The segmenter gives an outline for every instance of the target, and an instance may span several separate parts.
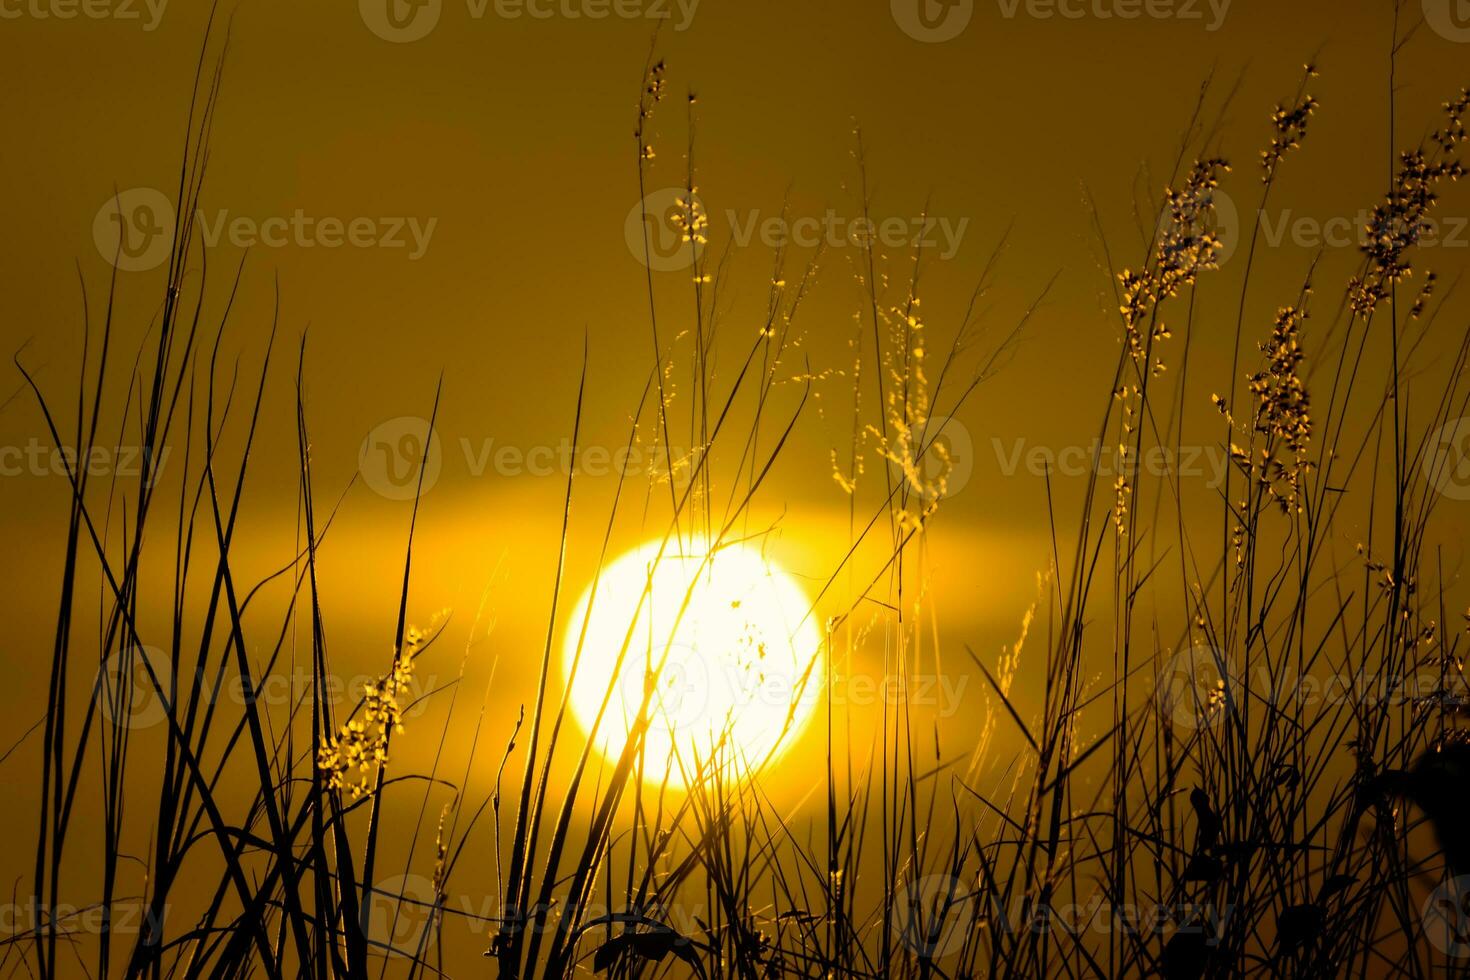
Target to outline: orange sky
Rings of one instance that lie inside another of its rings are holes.
[[[992,653],[1013,640],[1051,555],[1043,468],[1054,469],[1058,512],[1069,527],[1085,486],[1078,465],[1092,444],[1117,353],[1117,327],[1090,198],[1117,265],[1136,261],[1142,245],[1133,202],[1155,208],[1203,80],[1215,73],[1206,122],[1220,125],[1208,148],[1236,164],[1225,190],[1238,235],[1259,202],[1258,159],[1273,106],[1295,93],[1303,61],[1316,57],[1320,108],[1305,148],[1289,160],[1265,217],[1265,253],[1246,307],[1251,343],[1295,294],[1318,248],[1324,324],[1356,259],[1348,229],[1380,196],[1391,164],[1387,64],[1391,5],[1365,0],[958,0],[953,6],[845,0],[364,0],[360,5],[248,0],[229,9],[229,51],[200,211],[209,259],[209,311],[221,311],[236,265],[250,252],[223,351],[257,370],[279,288],[280,334],[247,507],[252,529],[241,557],[262,574],[282,563],[295,541],[294,353],[307,331],[307,411],[319,497],[332,502],[357,474],[323,559],[330,629],[345,672],[370,671],[387,649],[409,512],[391,468],[443,383],[434,474],[422,511],[411,619],[454,608],[457,633],[433,672],[452,677],[483,596],[486,607],[465,689],[478,699],[498,655],[492,703],[508,708],[526,699],[548,602],[583,340],[590,348],[584,451],[568,576],[577,592],[588,577],[615,481],[611,474],[652,361],[644,268],[626,233],[640,201],[632,135],[639,83],[655,23],[672,93],[653,118],[649,192],[666,195],[684,182],[690,134],[684,93],[695,90],[694,165],[716,255],[730,248],[721,304],[730,344],[718,356],[728,379],[764,313],[775,248],[789,238],[788,281],[821,243],[826,252],[776,397],[777,416],[794,406],[803,358],[817,377],[806,415],[754,514],[781,527],[775,550],[796,576],[819,583],[848,535],[848,499],[832,478],[829,450],[848,451],[853,315],[860,310],[856,125],[862,130],[874,214],[893,278],[905,275],[905,245],[925,240],[924,309],[938,346],[947,344],[995,243],[1011,234],[981,313],[995,339],[1057,278],[1018,349],[955,416],[966,471],[926,544],[942,637]],[[108,202],[120,191],[138,237],[117,278],[117,348],[131,358],[156,311],[163,276],[145,234],[173,198],[190,89],[208,11],[200,0],[0,0],[0,55],[13,81],[0,89],[5,235],[0,242],[0,338],[70,410],[80,344],[80,270],[96,318],[108,283]],[[36,404],[10,365],[0,379],[0,536],[7,544],[4,658],[20,668],[0,691],[7,746],[40,716],[66,500]],[[1447,0],[1411,0],[1403,19],[1427,18],[1398,64],[1396,143],[1413,143],[1435,126],[1438,106],[1467,82],[1470,30]],[[1224,301],[1202,312],[1190,372],[1224,382],[1244,250],[1235,248],[1211,287]],[[1470,254],[1470,194],[1458,186],[1445,197],[1437,247],[1425,259],[1451,275]],[[689,327],[688,272],[675,257],[653,274],[669,337]],[[1218,444],[1197,435],[1186,468],[1193,507],[1212,506],[1222,459]],[[1441,509],[1447,570],[1463,561],[1470,503],[1450,497]],[[30,834],[32,754],[9,758],[16,833]],[[1422,354],[1428,375],[1464,333],[1464,304]],[[637,517],[643,491],[616,539],[625,548],[653,533]],[[96,466],[127,472],[127,432]],[[1210,418],[1202,388],[1187,417]],[[4,871],[27,873],[23,847]]]

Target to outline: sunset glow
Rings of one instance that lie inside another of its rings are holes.
[[[615,559],[582,595],[564,638],[563,677],[572,677],[569,704],[583,732],[597,730],[596,745],[612,761],[622,752],[642,708],[646,676],[653,679],[647,710],[645,780],[683,786],[717,754],[727,772],[746,772],[788,747],[811,718],[821,686],[821,637],[803,589],[788,575],[753,547],[734,544],[709,555],[689,553],[658,558],[658,544],[653,542]]]

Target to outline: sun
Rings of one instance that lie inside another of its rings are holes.
[[[727,777],[746,774],[775,758],[795,741],[816,710],[824,674],[822,642],[808,596],[799,584],[753,546],[735,543],[709,551],[669,545],[660,559],[658,541],[619,556],[585,590],[567,627],[561,663],[573,717],[599,750],[612,761],[621,755],[647,696],[644,780],[682,788],[716,771]]]

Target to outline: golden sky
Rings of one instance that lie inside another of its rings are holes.
[[[199,215],[208,258],[207,311],[219,316],[238,262],[245,268],[221,351],[253,379],[279,303],[276,351],[246,503],[251,530],[239,557],[261,575],[285,562],[297,537],[293,361],[306,333],[305,393],[318,498],[328,507],[356,476],[322,558],[328,628],[344,674],[376,671],[388,653],[410,510],[398,471],[442,384],[435,461],[420,514],[410,620],[454,609],[454,631],[428,672],[448,681],[473,641],[463,692],[473,701],[494,676],[479,791],[485,792],[514,707],[528,698],[545,628],[584,339],[590,352],[567,587],[577,594],[590,576],[615,481],[610,474],[653,363],[645,268],[627,233],[640,201],[633,134],[639,86],[655,25],[672,95],[652,118],[647,189],[656,205],[684,183],[691,137],[685,94],[695,91],[693,164],[715,254],[726,254],[718,376],[728,381],[763,318],[782,228],[793,237],[784,278],[793,282],[822,243],[821,264],[775,390],[775,415],[792,410],[809,364],[814,395],[752,518],[779,527],[773,553],[814,592],[844,550],[850,501],[833,478],[829,450],[849,451],[851,342],[861,335],[859,130],[889,278],[901,285],[915,235],[925,239],[924,311],[937,348],[949,343],[994,247],[1010,233],[979,312],[986,330],[969,367],[1046,291],[1019,345],[955,416],[960,480],[925,541],[940,639],[959,661],[961,643],[992,656],[1014,639],[1051,556],[1043,465],[1053,466],[1058,520],[1072,528],[1119,344],[1103,241],[1118,267],[1137,262],[1202,84],[1213,76],[1204,150],[1233,162],[1225,190],[1227,261],[1206,289],[1222,300],[1199,312],[1189,372],[1225,385],[1247,225],[1260,202],[1259,162],[1273,108],[1296,92],[1304,61],[1315,60],[1320,111],[1264,212],[1260,265],[1245,308],[1248,356],[1317,257],[1324,325],[1357,258],[1352,232],[1386,187],[1394,146],[1417,143],[1467,78],[1470,31],[1461,0],[1408,0],[1399,27],[1426,18],[1399,59],[1391,115],[1387,74],[1392,5],[1359,0],[958,0],[952,6],[892,0],[364,0],[359,4],[248,0],[220,9],[229,40]],[[0,347],[20,355],[72,424],[84,281],[95,326],[106,297],[114,193],[140,236],[116,277],[116,358],[130,361],[156,316],[164,275],[148,232],[175,196],[194,72],[210,9],[198,0],[0,0],[3,218]],[[14,671],[0,690],[6,748],[41,714],[67,500],[36,402],[7,361],[0,399],[0,535],[8,555],[0,651]],[[1424,259],[1452,276],[1470,254],[1470,195],[1459,185],[1445,195],[1439,241]],[[1198,425],[1183,467],[1190,508],[1214,505],[1223,448]],[[675,256],[653,274],[667,340],[690,327],[689,272]],[[1441,509],[1446,584],[1459,599],[1470,502],[1448,493]],[[12,791],[4,823],[24,841],[33,833],[34,752],[5,760]],[[1463,304],[1420,353],[1427,379],[1464,335]],[[643,488],[614,538],[621,551],[662,528],[639,520]],[[103,473],[135,465],[131,424],[97,465]],[[1209,419],[1206,388],[1194,389],[1186,418]],[[24,846],[2,870],[29,873]],[[115,410],[125,397],[119,375],[108,393]],[[646,432],[634,475],[647,472]],[[877,505],[868,482],[858,512]]]

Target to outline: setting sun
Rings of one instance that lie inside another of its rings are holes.
[[[8,86],[0,380],[1,685],[5,979],[256,977],[266,980],[776,980],[1430,978],[1470,973],[1470,289],[1470,0],[877,0],[867,3],[671,0],[0,0],[0,58],[26,84]]]
[[[647,715],[645,779],[683,787],[716,756],[725,773],[742,773],[758,767],[791,744],[813,714],[822,680],[820,636],[804,590],[768,558],[746,545],[728,545],[712,553],[659,554],[656,541],[617,558],[582,595],[563,643],[563,678],[571,677],[571,710],[584,732],[596,732],[596,745],[610,760],[619,757],[644,701],[645,677],[653,675]]]

